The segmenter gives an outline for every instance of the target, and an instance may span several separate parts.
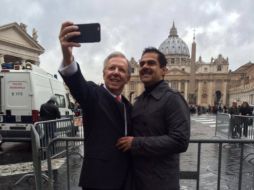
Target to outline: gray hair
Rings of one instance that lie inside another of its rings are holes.
[[[103,70],[104,70],[108,62],[111,58],[117,57],[121,57],[125,59],[126,59],[126,60],[128,64],[128,74],[131,75],[131,69],[132,71],[131,66],[131,65],[129,61],[124,54],[118,51],[114,51],[116,52],[113,52],[106,57],[104,61],[104,65]]]

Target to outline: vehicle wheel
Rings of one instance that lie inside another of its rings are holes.
[[[0,136],[0,146],[3,142],[3,139],[1,133]]]

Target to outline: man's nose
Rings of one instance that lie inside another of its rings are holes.
[[[149,60],[148,61],[144,61],[142,66],[146,68],[150,67],[156,63],[152,63],[154,62]]]
[[[143,68],[148,68],[149,66],[147,62],[146,62],[140,67]]]
[[[117,66],[113,71],[115,73],[119,73],[119,70]]]

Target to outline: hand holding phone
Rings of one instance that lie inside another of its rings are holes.
[[[85,43],[100,42],[101,38],[100,30],[100,24],[98,23],[91,23],[89,24],[75,24],[79,27],[78,32],[79,30],[81,34],[78,36],[73,37],[68,40],[68,41],[78,43]]]

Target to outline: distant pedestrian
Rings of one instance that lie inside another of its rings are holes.
[[[239,110],[237,106],[237,102],[235,101],[234,100],[231,107],[230,107],[228,112],[230,113],[228,114],[235,115],[239,115]]]
[[[40,118],[42,121],[53,120],[57,119],[61,117],[59,109],[57,105],[57,98],[53,94],[47,102],[41,105],[40,110]],[[44,135],[44,142],[45,142],[47,146],[50,140],[51,139],[55,138],[55,134],[57,129],[56,122],[50,122],[48,123],[44,123],[44,126],[43,124],[45,134]],[[55,149],[53,145],[52,152],[54,155]]]
[[[228,113],[228,109],[226,105],[223,106],[223,111],[224,113]]]
[[[241,136],[240,118],[234,115],[239,115],[239,109],[237,105],[237,103],[238,102],[234,101],[232,102],[232,106],[230,107],[228,112],[231,116],[230,129],[232,139],[233,138],[237,138]]]
[[[198,115],[201,115],[202,114],[202,110],[200,109],[202,109],[200,105],[198,105],[197,108]]]
[[[248,103],[247,102],[243,102],[241,106],[239,111],[241,115],[247,116],[251,116],[252,114],[252,110]],[[251,118],[245,117],[242,118],[243,128],[243,134],[246,138],[248,134],[248,125],[252,125],[252,121],[253,122]]]
[[[76,117],[81,116],[81,109],[79,103],[76,101],[74,105],[74,109],[73,110]]]
[[[45,103],[41,105],[40,110],[40,117],[42,121],[49,120],[53,120],[61,117],[60,114],[59,108],[58,108],[57,104],[57,100],[56,96],[52,95],[54,96],[51,96],[49,100]]]
[[[2,151],[1,143],[2,144],[3,143],[2,136],[0,133],[0,151]]]

